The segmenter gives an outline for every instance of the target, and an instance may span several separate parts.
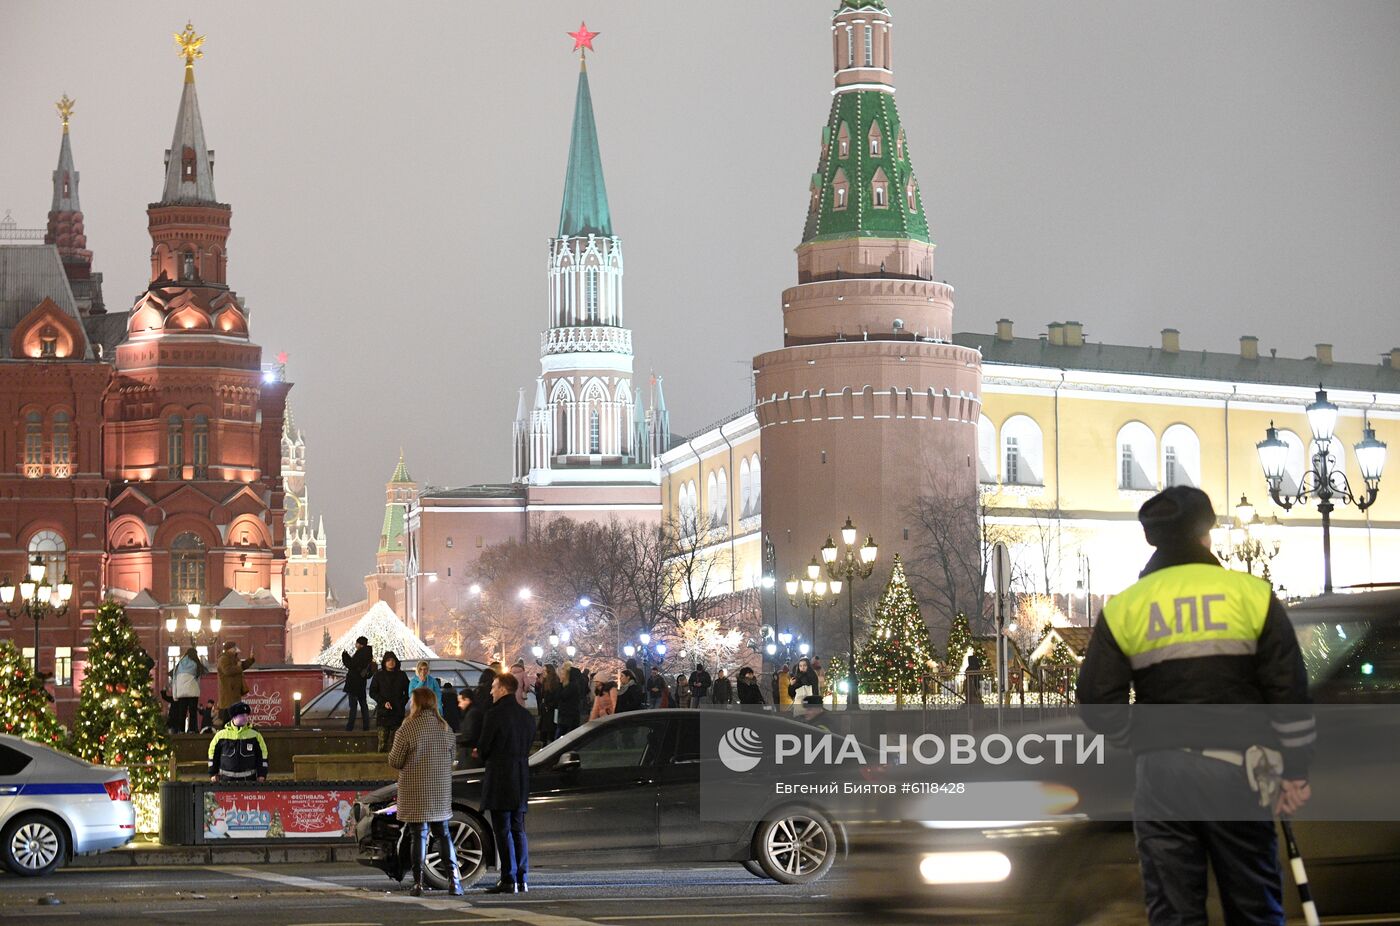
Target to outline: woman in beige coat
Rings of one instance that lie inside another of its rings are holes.
[[[423,893],[423,869],[428,847],[429,833],[438,840],[441,854],[446,859],[450,876],[450,895],[460,895],[462,890],[459,878],[455,848],[446,824],[452,816],[451,797],[452,773],[456,750],[455,736],[439,712],[437,695],[429,687],[415,689],[411,698],[411,714],[397,730],[388,759],[390,766],[399,770],[396,817],[409,829],[414,881],[409,893],[417,897]]]

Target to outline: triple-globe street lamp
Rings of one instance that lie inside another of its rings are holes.
[[[849,516],[840,531],[845,549],[844,555],[839,555],[834,539],[830,535],[821,549],[821,556],[837,595],[844,581],[847,590],[849,647],[847,709],[859,709],[858,679],[855,663],[855,632],[853,602],[855,580],[869,578],[873,571],[878,552],[878,548],[872,536],[868,535],[864,543],[857,549],[858,532]]]
[[[816,626],[816,613],[819,605],[834,606],[841,590],[841,581],[828,582],[822,578],[822,567],[815,556],[806,568],[806,575],[800,579],[792,575],[785,584],[790,603],[795,608],[806,606],[810,608],[811,618],[811,649],[815,654],[817,641]]]
[[[73,586],[66,572],[58,585],[52,585],[47,578],[47,565],[37,553],[28,564],[26,575],[17,586],[6,576],[0,587],[0,601],[4,605],[6,613],[11,620],[28,617],[34,621],[34,672],[39,673],[40,623],[46,617],[60,617],[65,614],[73,591]],[[16,599],[18,591],[19,608],[11,608]]]
[[[1267,521],[1261,519],[1253,506],[1243,494],[1235,509],[1233,525],[1216,528],[1211,532],[1216,555],[1225,563],[1239,563],[1244,565],[1246,571],[1253,576],[1256,563],[1261,566],[1262,578],[1271,579],[1270,563],[1279,553],[1281,546],[1281,527],[1276,516]]]
[[[1283,483],[1289,452],[1288,444],[1281,440],[1272,422],[1266,432],[1266,439],[1256,444],[1261,464],[1273,501],[1286,511],[1315,497],[1322,522],[1323,542],[1324,593],[1332,592],[1330,518],[1335,498],[1364,512],[1376,501],[1388,445],[1376,439],[1375,432],[1366,419],[1363,425],[1363,439],[1353,447],[1365,488],[1365,493],[1355,491],[1331,450],[1339,411],[1338,406],[1328,401],[1326,390],[1319,387],[1314,401],[1305,408],[1315,447],[1308,470],[1302,474],[1294,491],[1284,491]]]

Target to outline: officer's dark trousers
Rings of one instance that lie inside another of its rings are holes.
[[[1213,869],[1228,926],[1284,926],[1281,874],[1276,833],[1272,818],[1257,806],[1257,797],[1250,791],[1243,767],[1183,750],[1161,750],[1138,755],[1134,824],[1150,926],[1206,926],[1207,866]]]

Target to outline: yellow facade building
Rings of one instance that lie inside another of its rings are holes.
[[[1285,511],[1271,501],[1256,448],[1272,423],[1289,447],[1283,490],[1294,490],[1310,465],[1312,440],[1304,410],[1320,384],[1341,409],[1331,453],[1354,490],[1365,493],[1353,450],[1368,421],[1379,440],[1400,448],[1400,348],[1371,363],[1336,362],[1327,343],[1306,359],[1289,359],[1259,352],[1257,338],[1243,337],[1237,354],[1185,349],[1178,332],[1166,328],[1157,347],[1129,347],[1093,342],[1077,322],[1054,323],[1036,337],[1016,337],[1011,321],[1002,320],[993,334],[958,333],[952,341],[982,353],[982,388],[977,463],[988,530],[1010,540],[1021,591],[1052,591],[1073,611],[1086,592],[1101,598],[1133,583],[1150,553],[1135,519],[1138,506],[1168,484],[1197,485],[1211,496],[1222,524],[1228,526],[1243,495],[1266,521],[1278,517],[1278,553],[1269,565],[1273,583],[1291,595],[1314,595],[1322,589],[1322,534],[1315,501]],[[698,528],[698,540],[723,558],[728,573],[717,592],[754,588],[767,573],[781,581],[804,566],[818,550],[785,552],[782,539],[764,535],[759,475],[766,464],[759,421],[749,408],[703,430],[661,455],[663,504],[668,518]],[[1340,503],[1332,516],[1332,564],[1336,587],[1400,580],[1400,478],[1392,461],[1375,504],[1365,512]],[[877,538],[884,549],[917,548],[919,525],[913,516],[898,537]],[[853,494],[881,490],[871,484],[844,489]]]

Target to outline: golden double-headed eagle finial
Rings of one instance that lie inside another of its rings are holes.
[[[63,131],[66,134],[68,130],[70,119],[75,107],[76,101],[68,97],[65,93],[61,99],[57,101],[55,105],[61,119]]]
[[[183,32],[174,34],[174,39],[177,46],[178,54],[184,58],[186,63],[186,79],[191,81],[193,73],[193,64],[195,60],[203,57],[202,46],[205,40],[205,35],[196,35],[192,22],[188,22]]]

